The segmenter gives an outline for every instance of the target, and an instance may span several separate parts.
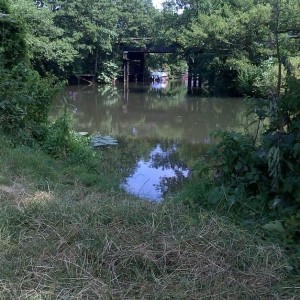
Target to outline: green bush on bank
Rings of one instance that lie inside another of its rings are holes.
[[[47,122],[49,109],[54,95],[57,91],[55,84],[55,80],[51,78],[41,79],[37,72],[32,70],[25,64],[18,64],[10,70],[0,67],[0,124],[3,131],[12,135],[15,135],[18,139],[25,140],[28,138],[33,137],[38,139],[43,137],[43,125]]]
[[[240,95],[243,95],[259,97],[267,97],[271,91],[276,89],[277,79],[278,67],[274,60],[275,59],[270,58],[259,65],[255,65],[245,59],[243,60],[230,60],[226,63],[231,67],[234,67],[237,71],[237,81],[236,79],[237,86],[237,90]]]
[[[77,136],[71,129],[67,110],[65,109],[63,114],[53,123],[48,122],[48,115],[54,96],[57,94],[61,87],[53,77],[41,78],[38,73],[25,64],[18,64],[9,70],[0,65],[0,124],[2,133],[6,134],[10,137],[14,137],[14,143],[30,146],[36,146],[40,147],[47,153],[57,158],[62,158],[77,159],[77,162],[90,164],[94,155],[89,143],[89,139]]]
[[[255,112],[257,119],[258,129],[267,117],[269,125],[260,137],[234,132],[220,132],[215,136],[219,138],[218,143],[210,148],[206,157],[195,166],[191,181],[182,197],[187,198],[186,202],[193,206],[198,205],[221,212],[223,214],[228,214],[240,224],[263,229],[267,235],[289,248],[296,268],[300,268],[300,195],[300,100],[299,79],[291,77],[288,81],[288,87],[285,94],[281,99],[279,103],[273,100],[267,101],[268,107],[256,107]]]
[[[82,179],[88,185],[98,184],[96,182],[105,182],[105,186],[115,186],[119,183],[114,182],[110,184],[108,179],[99,175],[101,157],[91,148],[89,139],[79,136],[71,129],[69,115],[66,106],[61,116],[53,123],[49,122],[48,115],[53,99],[61,87],[61,86],[54,77],[50,76],[43,78],[27,64],[24,59],[24,62],[15,64],[11,69],[6,68],[1,61],[0,66],[0,120],[1,134],[5,134],[14,146],[20,146],[31,147],[39,151],[41,150],[55,158],[66,160],[66,169],[76,168]]]

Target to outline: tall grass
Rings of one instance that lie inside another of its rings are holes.
[[[63,168],[57,162],[38,152],[34,155],[25,148],[10,149],[4,141],[0,147],[0,174],[3,179],[0,184],[0,299],[291,299],[297,290],[282,289],[288,266],[284,254],[278,246],[267,243],[219,218],[213,214],[201,211],[196,215],[191,216],[184,206],[168,203],[157,204],[139,201],[100,185],[88,186],[73,174],[75,180],[64,180]],[[40,165],[33,162],[30,171],[22,169],[29,166],[24,162],[34,161],[33,157],[39,157]]]

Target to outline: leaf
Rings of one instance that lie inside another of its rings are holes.
[[[284,181],[284,191],[286,191],[290,193],[293,191],[294,185],[293,181],[289,180],[285,180],[287,181]]]
[[[294,146],[294,152],[293,156],[296,158],[298,155],[299,157],[300,151],[300,143],[296,143]]]
[[[207,199],[209,203],[214,205],[218,203],[219,203],[222,198],[222,193],[219,187],[216,187],[212,189],[208,194],[208,199]]]
[[[277,220],[275,221],[273,221],[268,223],[263,226],[264,229],[274,232],[278,232],[283,233],[285,232],[285,230],[281,222],[282,221]]]
[[[238,171],[243,169],[244,166],[239,160],[235,166],[235,170]]]

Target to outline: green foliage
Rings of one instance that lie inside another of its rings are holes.
[[[110,60],[108,61],[104,61],[100,62],[99,70],[98,74],[97,81],[101,83],[112,83],[114,79],[116,79],[120,74],[121,67],[117,64]]]
[[[57,90],[54,86],[55,82],[53,78],[41,79],[37,72],[32,70],[26,64],[18,64],[10,70],[4,69],[0,67],[0,123],[3,130],[8,133],[17,134],[20,139],[25,139],[32,135],[40,139],[42,129],[41,125],[47,123],[48,113],[53,97]]]
[[[50,72],[62,78],[67,78],[77,74],[93,74],[99,77],[100,82],[109,82],[118,75],[116,68],[120,69],[121,59],[120,44],[129,38],[140,37],[151,37],[154,26],[153,18],[158,13],[153,7],[151,1],[145,0],[115,1],[105,0],[99,1],[85,0],[59,1],[59,9],[53,9],[53,3],[39,7],[31,0],[20,0],[11,2],[13,16],[22,22],[27,42],[30,47],[29,55],[33,66],[40,74],[44,75]]]
[[[298,116],[300,112],[300,78],[296,78],[295,76],[289,76],[287,79],[287,84],[286,88],[285,93],[282,98],[282,100],[280,104],[280,108],[282,112],[283,115],[287,118],[286,121],[288,126],[290,125],[290,121],[296,118],[297,114]]]
[[[17,64],[22,62],[26,58],[27,52],[27,48],[25,42],[25,33],[19,21],[12,17],[9,7],[8,1],[1,0],[0,3],[0,60],[3,68],[4,67],[10,68]]]
[[[167,1],[169,6],[173,7],[173,14],[166,8],[164,14],[168,16],[173,27],[180,28],[179,33],[170,32],[167,39],[177,43],[184,52],[186,57],[190,59],[189,63],[192,73],[199,74],[207,81],[213,92],[225,92],[233,94],[245,94],[259,96],[268,96],[270,85],[273,93],[275,80],[275,90],[278,90],[278,78],[273,74],[278,74],[278,71],[273,73],[274,67],[284,63],[285,58],[297,54],[299,50],[299,39],[290,39],[289,35],[300,31],[299,17],[300,7],[299,1],[294,0],[290,1],[257,1],[253,0],[243,1],[234,0],[218,1],[197,1]],[[174,14],[174,9],[185,7],[182,15]],[[280,88],[285,84],[279,81]],[[272,59],[273,66],[269,65]],[[259,71],[262,66],[262,72]]]
[[[118,27],[118,32],[120,39],[124,41],[128,38],[146,38],[153,37],[153,33],[155,29],[155,25],[154,19],[157,14],[157,11],[149,0],[124,0],[116,2],[119,10]]]
[[[47,132],[44,138],[41,143],[41,147],[45,152],[49,154],[53,157],[59,159],[64,159],[70,162],[80,164],[84,164],[88,168],[96,168],[98,162],[95,158],[96,154],[92,148],[90,138],[75,133],[71,128],[71,115],[65,104],[62,114],[57,118],[55,122],[47,126]]]
[[[260,226],[266,230],[270,236],[290,247],[293,257],[297,259],[297,246],[299,242],[300,220],[300,166],[300,149],[299,80],[291,77],[288,81],[288,86],[286,94],[283,98],[278,111],[277,125],[284,118],[285,130],[279,131],[273,122],[269,122],[269,128],[264,131],[259,142],[252,135],[233,132],[219,132],[215,137],[219,138],[218,143],[212,146],[208,152],[206,159],[200,162],[195,166],[190,189],[199,190],[199,193],[192,194],[193,201],[211,209],[216,209],[223,213],[232,215],[238,223],[250,226]],[[268,111],[258,107],[255,111],[259,124],[265,119],[273,119],[272,109]]]
[[[69,1],[63,0],[59,2],[60,9],[53,11],[53,5],[48,5],[38,8],[32,0],[10,1],[12,17],[1,17],[1,22],[5,24],[3,33],[7,41],[8,54],[24,52],[25,46],[17,47],[9,46],[9,37],[6,32],[12,31],[10,36],[25,36],[28,46],[28,54],[35,69],[42,75],[51,72],[65,79],[75,74],[96,74],[101,82],[109,82],[119,73],[115,71],[121,65],[120,46],[128,41],[139,46],[145,46],[145,41],[132,42],[132,38],[151,38],[160,45],[176,45],[186,61],[191,60],[192,72],[199,74],[212,86],[212,90],[237,94],[257,94],[266,93],[267,89],[260,84],[261,80],[270,80],[259,73],[257,69],[272,57],[277,57],[279,52],[282,57],[297,53],[300,41],[288,38],[288,34],[300,32],[300,26],[298,18],[300,7],[298,1],[264,1],[248,0],[243,2],[238,0],[213,1],[166,1],[164,12],[155,11],[150,0],[111,1],[105,0],[96,2],[91,0]],[[15,33],[12,29],[13,24],[7,21],[12,18],[22,24]],[[168,61],[173,73],[180,73],[181,66],[174,66],[174,62]],[[177,8],[184,8],[182,15],[176,13]],[[278,41],[280,47],[276,50],[275,45]]]
[[[59,76],[67,77],[70,72],[70,65],[78,55],[78,51],[74,46],[74,38],[65,36],[63,29],[55,24],[55,13],[51,10],[51,6],[49,5],[39,8],[36,5],[35,1],[29,0],[20,0],[11,2],[12,13],[14,17],[22,22],[27,44],[28,46],[29,57],[33,67],[38,71],[41,76],[51,72]]]
[[[187,65],[185,61],[177,55],[175,54],[164,54],[158,53],[160,54],[150,54],[147,59],[146,61],[146,65],[148,69],[155,70],[163,70],[167,72],[171,78],[181,78],[183,74],[185,74],[187,70]]]
[[[215,145],[211,147],[207,154],[209,162],[204,161],[196,167],[195,172],[197,178],[201,178],[205,173],[208,180],[207,184],[213,188],[208,191],[207,200],[210,207],[217,207],[224,211],[229,211],[232,213],[240,214],[244,216],[253,217],[253,214],[262,215],[265,203],[256,203],[252,198],[267,192],[267,188],[265,188],[261,185],[264,175],[265,168],[263,165],[263,158],[261,152],[254,145],[252,136],[233,132],[219,132],[214,136],[220,138],[220,141]],[[245,194],[249,196],[250,201],[244,202]]]
[[[70,122],[66,111],[62,116],[58,117],[54,123],[49,126],[47,134],[42,146],[45,151],[55,157],[60,158],[66,158],[68,153],[72,148],[74,141],[70,127]]]
[[[239,94],[244,95],[260,97],[266,97],[276,91],[277,80],[278,70],[278,64],[271,58],[262,62],[258,65],[254,64],[245,57],[239,54],[235,54],[235,57],[229,58],[226,61],[226,65],[228,69],[232,70],[236,70],[237,74],[236,82],[237,84],[237,90]]]
[[[271,58],[261,63],[259,67],[259,72],[253,83],[253,88],[255,92],[255,95],[258,96],[266,97],[276,92],[276,87],[278,75],[278,65],[279,64],[275,63],[274,59]]]
[[[253,90],[254,88],[254,84],[258,77],[258,75],[261,71],[260,68],[250,63],[245,60],[246,61],[240,61],[239,65],[237,69],[238,73],[238,79],[237,77],[238,83],[238,90],[240,94],[245,95],[249,95],[258,94]]]
[[[26,56],[25,35],[21,24],[13,14],[3,15],[2,11],[5,13],[10,12],[6,2],[1,2],[0,23],[2,23],[0,54],[0,123],[2,131],[15,135],[16,141],[27,142],[32,142],[32,138],[42,139],[44,135],[44,125],[47,123],[48,113],[53,97],[57,90],[54,78],[50,77],[42,79],[39,74],[30,67]]]
[[[295,267],[299,268],[299,261],[297,257],[300,225],[299,184],[300,177],[299,158],[299,135],[296,141],[291,139],[291,133],[281,137],[280,146],[274,147],[274,141],[268,143],[258,148],[254,148],[247,138],[228,133],[224,136],[218,147],[209,153],[210,164],[216,162],[220,165],[212,167],[203,161],[195,167],[192,181],[189,186],[188,199],[187,203],[193,207],[197,204],[230,216],[238,223],[250,228],[259,227],[266,230],[264,234],[289,247],[291,258]],[[224,155],[221,149],[234,146],[229,150]],[[238,156],[236,150],[242,150]]]

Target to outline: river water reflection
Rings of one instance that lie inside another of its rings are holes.
[[[130,144],[142,145],[142,151],[130,146],[133,151],[132,155],[135,159],[125,180],[123,186],[128,191],[138,196],[154,200],[160,200],[167,191],[167,187],[163,184],[169,183],[175,178],[181,178],[187,176],[189,168],[201,153],[205,151],[211,142],[210,132],[219,129],[240,129],[243,119],[244,105],[242,99],[213,97],[194,96],[188,95],[185,84],[181,82],[172,82],[165,84],[130,84],[126,89],[123,84],[112,86],[108,85],[100,86],[95,85],[87,86],[68,86],[53,106],[53,116],[57,115],[63,99],[67,100],[68,105],[73,113],[73,124],[74,130],[92,133],[98,132],[104,135],[110,135],[127,141],[126,145]]]

